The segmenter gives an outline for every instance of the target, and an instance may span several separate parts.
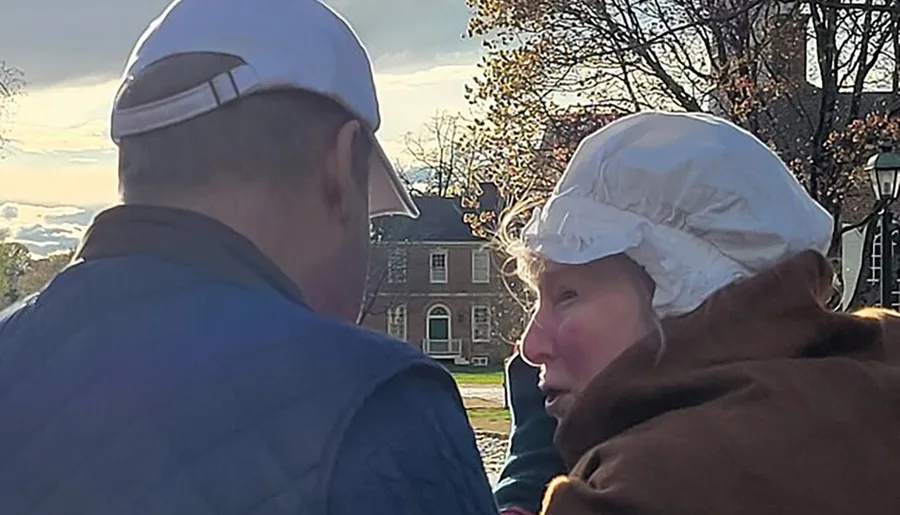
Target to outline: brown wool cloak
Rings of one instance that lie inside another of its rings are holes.
[[[635,345],[592,381],[556,434],[556,443],[572,471],[568,478],[557,478],[545,497],[545,514],[659,515],[783,515],[900,515],[900,317],[893,313],[869,311],[850,315],[831,312],[821,302],[830,293],[832,271],[823,256],[807,251],[755,277],[723,288],[693,313],[664,321],[665,349],[659,356],[657,338]]]

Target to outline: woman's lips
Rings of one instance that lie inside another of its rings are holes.
[[[545,389],[545,410],[552,416],[560,415],[560,409],[562,406],[565,395],[568,393],[562,390],[550,389]]]
[[[549,408],[551,406],[559,399],[560,395],[556,393],[548,393],[545,397],[545,407]]]

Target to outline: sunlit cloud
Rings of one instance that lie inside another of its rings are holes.
[[[109,111],[118,85],[117,79],[95,79],[33,90],[19,102],[15,114],[15,121],[7,135],[10,142],[4,159],[0,159],[0,229],[16,240],[25,243],[34,254],[40,256],[72,248],[78,241],[92,216],[101,208],[117,202],[116,149],[108,134]],[[403,136],[416,131],[438,111],[465,111],[464,87],[476,72],[475,64],[447,64],[418,70],[389,70],[376,72],[376,78],[383,123],[378,135],[391,159],[402,162],[407,158]]]
[[[383,122],[379,137],[384,144],[386,152],[394,159],[404,160],[407,154],[403,137],[408,133],[421,130],[422,126],[439,111],[460,112],[468,111],[469,106],[464,96],[465,85],[471,81],[477,70],[475,64],[459,64],[438,66],[406,73],[376,73],[375,81],[379,96]]]
[[[119,83],[115,80],[96,80],[31,91],[21,100],[16,110],[15,122],[7,136],[11,141],[6,159],[0,160],[0,201],[10,200],[48,202],[87,201],[115,201],[115,147],[107,134],[110,105]],[[375,74],[379,93],[383,123],[379,136],[391,158],[402,161],[405,153],[404,134],[417,130],[438,110],[459,111],[468,108],[463,95],[464,86],[476,72],[473,64],[437,66],[403,73],[386,71]]]
[[[7,202],[0,204],[0,234],[9,239],[25,244],[34,255],[40,257],[56,252],[70,250],[76,247],[86,228],[101,206],[47,206]]]
[[[21,99],[16,109],[15,120],[7,136],[16,153],[34,153],[93,152],[114,153],[115,147],[109,136],[109,115],[112,101],[119,85],[117,78],[91,82],[85,81],[32,91]],[[463,96],[464,86],[474,75],[476,67],[469,64],[450,64],[401,73],[391,72],[376,73],[376,85],[379,95],[384,123],[379,135],[392,154],[403,153],[402,136],[409,131],[414,131],[439,109],[453,111],[462,110],[468,107]],[[79,157],[76,162],[97,162],[96,158]]]
[[[60,167],[53,157],[42,157],[37,159],[32,159],[30,167],[16,167],[7,162],[0,162],[0,201],[26,202],[50,206],[61,205],[76,205],[111,204],[116,202],[118,195],[115,162],[112,158],[107,162]]]
[[[110,105],[118,86],[117,80],[86,79],[75,83],[63,84],[49,88],[33,90],[19,100],[15,109],[15,118],[6,136],[17,151],[28,153],[103,151],[112,151],[114,146],[108,135]]]
[[[109,110],[119,84],[118,77],[132,44],[151,18],[157,15],[170,0],[148,0],[141,2],[117,2],[113,0],[90,0],[73,11],[69,1],[47,0],[37,10],[19,1],[0,9],[0,46],[6,59],[24,71],[29,84],[26,95],[19,98],[8,116],[0,117],[0,129],[7,144],[0,151],[0,230],[6,228],[35,252],[44,253],[70,246],[96,210],[117,202],[116,149],[109,136]],[[409,164],[404,135],[418,131],[438,111],[467,111],[463,88],[477,72],[475,65],[481,52],[478,42],[462,38],[469,14],[464,1],[456,0],[431,0],[424,2],[409,0],[327,0],[351,21],[373,57],[383,122],[378,136],[392,160]],[[66,216],[59,209],[76,210]]]

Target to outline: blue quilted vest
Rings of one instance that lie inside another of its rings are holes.
[[[325,514],[331,472],[344,429],[369,393],[396,373],[416,367],[452,383],[445,371],[410,346],[354,326],[321,317],[276,291],[245,286],[193,267],[145,254],[89,260],[69,267],[39,295],[0,316],[0,515],[77,514],[105,515],[172,514]]]

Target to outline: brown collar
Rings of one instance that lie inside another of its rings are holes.
[[[717,395],[716,391],[688,392],[676,386],[686,383],[685,379],[715,367],[738,364],[746,361],[806,359],[835,356],[867,360],[891,361],[898,354],[894,347],[886,348],[880,321],[831,312],[823,305],[831,291],[833,272],[825,257],[810,250],[793,257],[762,273],[719,290],[695,311],[683,316],[663,320],[664,344],[657,333],[631,347],[590,383],[558,430],[556,440],[567,462],[572,463],[589,448],[635,425],[666,412],[702,402]]]
[[[294,302],[305,304],[299,288],[267,257],[249,240],[221,222],[191,211],[162,207],[130,204],[113,207],[101,213],[95,218],[84,237],[74,259],[88,260],[137,254],[151,255],[214,273],[229,281],[249,287],[275,290]]]

